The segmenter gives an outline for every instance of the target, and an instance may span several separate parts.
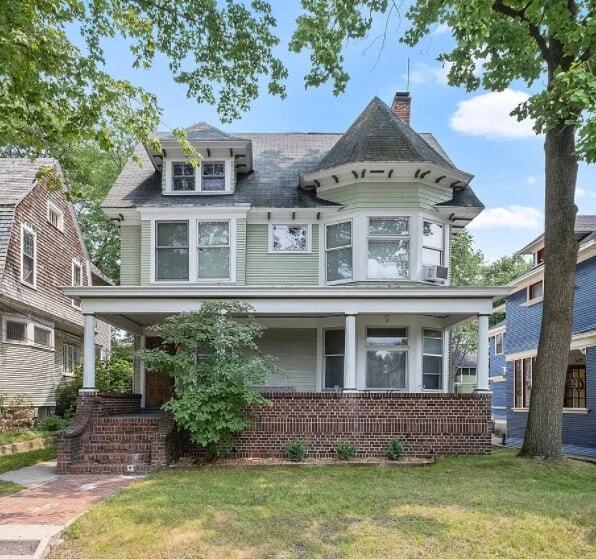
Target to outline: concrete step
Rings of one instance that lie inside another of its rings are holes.
[[[75,463],[71,467],[71,474],[78,474],[145,474],[151,472],[151,465],[147,463],[128,464],[122,463],[115,463],[101,464],[93,462],[87,462],[84,461]]]
[[[82,458],[82,462],[93,462],[101,464],[124,463],[136,464],[139,463],[149,463],[151,458],[150,452],[139,452],[135,453],[121,452],[85,453],[84,451]]]

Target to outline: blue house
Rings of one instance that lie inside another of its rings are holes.
[[[520,445],[523,441],[532,386],[533,374],[536,368],[536,357],[541,325],[544,248],[544,234],[520,250],[521,254],[532,255],[534,265],[529,271],[511,283],[512,293],[507,297],[504,307],[506,319],[489,330],[490,385],[493,392],[492,409],[493,420],[498,424],[506,421],[508,444]],[[566,453],[596,457],[596,216],[577,216],[575,231],[580,244],[577,262],[572,339],[569,354],[563,414],[563,447]]]

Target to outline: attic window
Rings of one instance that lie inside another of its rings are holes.
[[[47,212],[47,219],[50,224],[54,227],[63,232],[63,212],[53,203],[48,201]]]
[[[225,163],[222,161],[210,161],[208,162],[203,162],[202,165],[201,190],[203,191],[210,192],[225,191]]]
[[[195,169],[192,165],[182,162],[172,162],[172,187],[173,191],[195,191]]]

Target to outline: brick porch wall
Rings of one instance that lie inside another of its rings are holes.
[[[402,441],[406,456],[438,456],[460,454],[489,454],[491,445],[490,394],[443,394],[361,393],[347,394],[325,393],[265,393],[272,405],[255,410],[253,426],[238,437],[235,452],[237,457],[266,456],[282,456],[284,443],[297,438],[308,439],[310,446],[309,456],[324,457],[334,456],[334,445],[340,441],[351,441],[357,445],[360,456],[383,456],[390,440],[397,437]]]

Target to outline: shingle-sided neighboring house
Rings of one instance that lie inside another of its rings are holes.
[[[458,169],[431,134],[418,134],[409,124],[410,96],[398,93],[391,108],[378,98],[373,99],[345,133],[225,133],[204,122],[188,127],[188,139],[204,157],[198,168],[186,164],[175,136],[161,133],[162,154],[141,145],[135,150],[142,163],[128,162],[102,206],[107,215],[119,222],[121,234],[121,286],[66,289],[67,295],[80,298],[90,333],[97,318],[134,332],[140,341],[152,346],[159,342],[149,337],[146,328],[173,314],[199,308],[203,301],[227,299],[247,302],[266,329],[260,348],[279,359],[283,374],[268,381],[273,404],[237,442],[237,455],[280,455],[283,442],[294,437],[311,438],[313,454],[330,454],[337,439],[352,439],[363,454],[382,454],[389,439],[399,436],[410,454],[441,454],[489,451],[489,397],[485,394],[449,394],[448,329],[466,320],[479,320],[477,390],[488,390],[488,321],[494,297],[506,294],[503,288],[449,286],[449,240],[484,209],[470,186],[472,175]],[[141,363],[134,382],[143,407],[156,408],[170,397],[171,380],[163,374],[144,371]],[[85,393],[112,409],[105,399],[94,395],[93,354],[86,354]],[[82,471],[89,471],[91,449],[79,457]],[[75,460],[68,454],[61,467]]]
[[[508,441],[515,445],[521,444],[524,436],[533,378],[536,372],[536,357],[542,317],[542,286],[544,269],[544,234],[540,236],[522,249],[519,253],[532,256],[534,265],[528,272],[510,284],[512,292],[506,299],[506,319],[490,330],[490,382],[493,393],[493,415],[498,420],[506,420]],[[563,447],[566,452],[596,457],[596,216],[580,215],[576,219],[575,231],[579,244],[574,301],[572,339],[570,348],[563,406]]]
[[[83,318],[79,303],[64,294],[63,287],[69,285],[106,285],[110,283],[92,263],[88,260],[72,206],[62,191],[49,192],[41,180],[36,178],[41,168],[59,168],[54,159],[0,158],[0,393],[9,397],[24,394],[42,415],[51,412],[55,405],[55,389],[59,384],[69,381],[82,357]],[[105,357],[110,347],[110,327],[107,323],[99,321],[93,334],[95,351],[99,357]]]

